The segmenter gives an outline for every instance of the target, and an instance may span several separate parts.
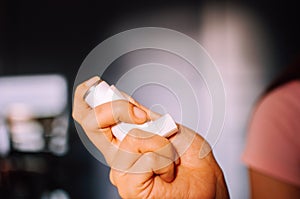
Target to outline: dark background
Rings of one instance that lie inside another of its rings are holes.
[[[208,2],[202,1],[106,1],[26,1],[0,0],[0,76],[31,74],[56,73],[64,75],[67,79],[69,87],[69,102],[70,106],[73,83],[77,71],[86,55],[100,42],[118,32],[114,27],[117,22],[126,18],[135,17],[146,14],[153,15],[166,9],[187,7],[194,13],[199,12],[199,8]],[[91,156],[81,142],[74,128],[73,120],[71,118],[69,130],[69,140],[70,150],[64,157],[58,157],[42,154],[36,157],[47,159],[49,170],[43,174],[28,173],[19,171],[9,176],[10,182],[0,183],[0,198],[39,198],[42,191],[48,189],[62,188],[67,191],[71,198],[107,198],[106,190],[111,188],[108,181],[108,169]],[[274,51],[276,55],[275,68],[281,68],[293,60],[299,51],[299,10],[297,4],[254,1],[248,2],[236,1],[224,1],[220,4],[237,4],[247,8],[260,17],[268,27],[266,27],[272,34],[272,40],[277,42]],[[119,31],[135,27],[131,25],[124,24]],[[176,23],[171,24],[165,24],[165,27],[176,29]],[[14,156],[15,159],[24,158],[24,154]]]

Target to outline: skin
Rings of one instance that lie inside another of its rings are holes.
[[[251,188],[251,198],[256,199],[263,199],[267,198],[278,199],[287,198],[292,199],[296,199],[300,198],[300,188],[296,186],[282,181],[264,174],[254,169],[250,169],[249,172],[250,176]]]
[[[99,80],[99,77],[94,77],[79,85],[76,89],[74,97],[73,112],[73,118],[80,124],[91,141],[102,153],[111,168],[110,177],[111,182],[118,188],[119,193],[122,198],[211,198],[229,198],[229,195],[222,171],[216,161],[209,146],[204,139],[193,131],[181,125],[178,125],[178,132],[170,137],[166,138],[136,129],[131,130],[121,143],[112,134],[110,127],[121,121],[122,122],[140,124],[160,116],[150,111],[136,102],[132,98],[128,97],[129,102],[121,100],[110,102],[96,107],[92,109],[87,105],[83,99],[84,94],[95,81]],[[200,158],[200,150],[205,156]]]

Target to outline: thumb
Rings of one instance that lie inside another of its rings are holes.
[[[98,106],[94,108],[94,109],[96,116],[98,125],[100,128],[104,128],[109,127],[116,124],[120,122],[123,122],[137,124],[141,124],[147,121],[147,115],[145,111],[130,102],[129,102],[125,100],[117,100],[115,101],[109,102]]]

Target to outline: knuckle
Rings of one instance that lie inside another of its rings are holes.
[[[109,177],[111,182],[114,186],[116,186],[115,177],[115,173],[113,169],[112,170],[111,168]]]
[[[81,119],[81,114],[76,110],[78,109],[74,108],[73,107],[72,114],[73,119],[79,123]]]
[[[89,119],[90,118],[85,117],[81,122],[82,127],[87,130],[93,130],[93,129],[90,124],[91,123]]]
[[[145,164],[149,165],[153,165],[158,161],[158,157],[155,153],[151,152],[148,152],[143,154],[145,162]]]
[[[132,117],[131,119],[132,115],[133,105],[129,102],[125,100],[117,100],[112,102],[112,113],[115,119],[115,120],[128,121],[134,121]]]
[[[120,116],[122,112],[122,107],[119,106],[113,103],[111,108],[113,108],[111,110],[113,117],[116,121],[118,121]]]
[[[77,86],[75,90],[74,97],[78,97],[79,94],[82,89],[80,85],[78,86]]]
[[[134,136],[129,135],[131,134],[129,132],[124,138],[122,142],[124,146],[124,144],[125,144],[129,146],[136,146],[134,145],[135,141],[136,140],[132,137]]]
[[[137,128],[134,128],[130,130],[127,134],[123,140],[125,142],[130,146],[139,146],[141,141],[142,141],[142,138],[145,137],[145,132],[144,132],[141,130]]]
[[[89,130],[88,125],[88,121],[85,119],[83,119],[80,124],[81,124],[81,126],[85,129]]]
[[[86,92],[88,88],[82,83],[83,84],[78,85],[75,90],[74,95],[74,99],[80,99],[82,98],[83,100],[83,96],[85,92]]]
[[[73,109],[72,115],[73,119],[77,121],[78,120],[77,115]]]

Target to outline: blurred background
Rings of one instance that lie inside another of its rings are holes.
[[[246,138],[247,126],[253,107],[266,87],[282,68],[293,61],[299,51],[299,12],[295,4],[255,1],[146,1],[26,1],[0,0],[0,175],[0,198],[60,199],[71,198],[119,198],[116,190],[109,181],[109,169],[94,158],[83,145],[75,129],[71,114],[71,107],[73,83],[78,69],[86,56],[94,47],[107,38],[122,31],[133,28],[151,26],[170,28],[188,35],[202,44],[215,62],[223,78],[227,97],[227,114],[222,135],[214,148],[215,155],[224,172],[231,198],[248,198],[248,179],[246,169],[240,160]]]

